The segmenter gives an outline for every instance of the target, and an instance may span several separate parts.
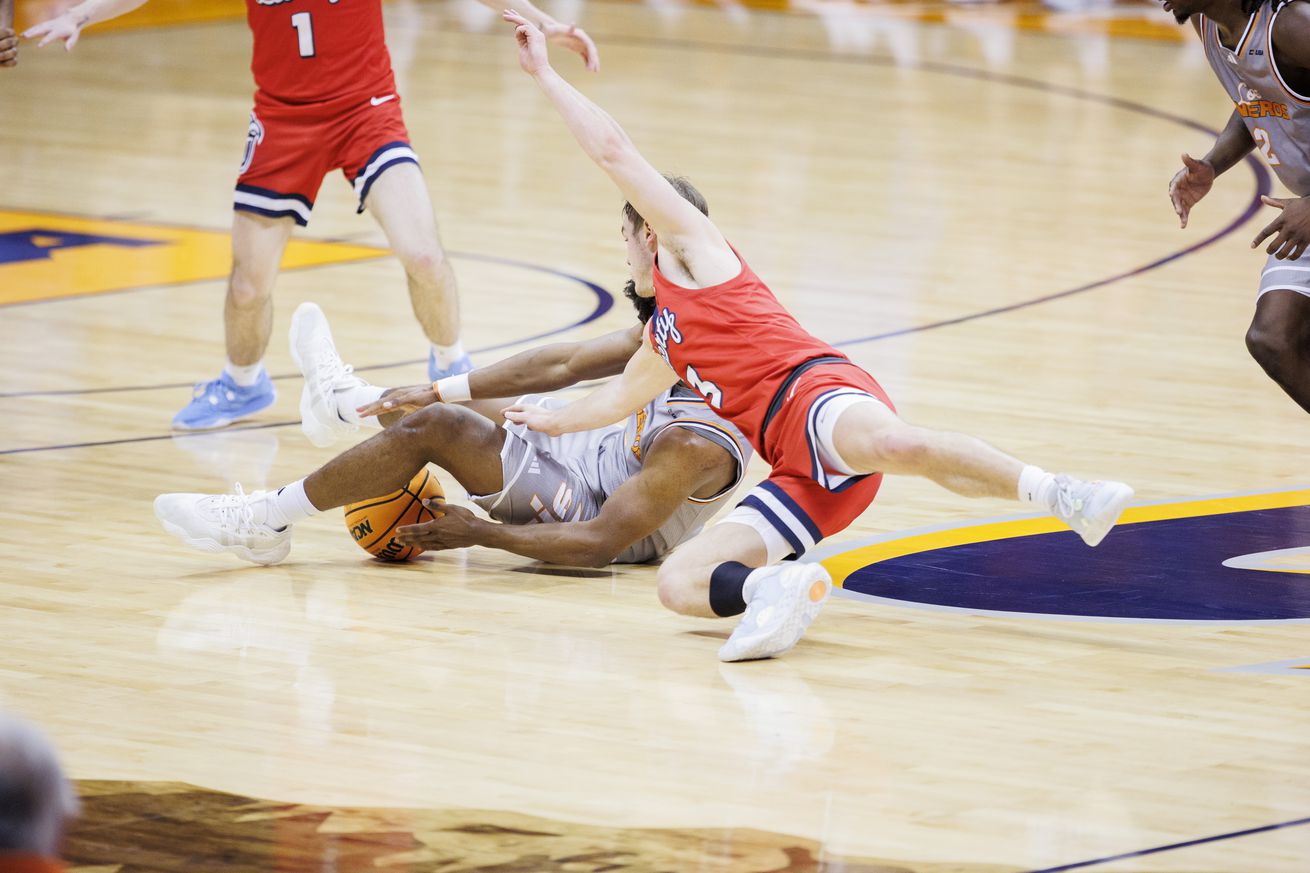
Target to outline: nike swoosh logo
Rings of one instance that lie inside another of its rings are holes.
[[[371,106],[378,106],[388,101],[395,99],[397,95],[395,94],[391,94],[383,97],[374,97],[370,99]]]

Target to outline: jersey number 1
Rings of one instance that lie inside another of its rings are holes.
[[[297,30],[300,57],[305,58],[315,57],[315,50],[311,14],[307,12],[299,12],[291,15],[291,24]]]

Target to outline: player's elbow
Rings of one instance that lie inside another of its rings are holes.
[[[612,564],[625,549],[627,545],[615,542],[613,537],[607,536],[603,532],[595,533],[589,532],[589,535],[582,538],[575,544],[573,561],[576,565],[593,568],[603,568]]]
[[[613,131],[604,137],[596,147],[595,160],[605,171],[613,173],[619,169],[637,154],[635,147],[629,138],[620,131]]]

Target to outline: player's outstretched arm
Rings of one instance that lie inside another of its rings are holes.
[[[587,69],[592,72],[598,72],[600,67],[599,52],[594,42],[588,34],[575,24],[563,24],[535,6],[530,0],[516,0],[515,5],[516,9],[522,16],[536,25],[550,42],[580,55]],[[505,0],[478,0],[485,6],[497,12],[503,12],[505,8]]]
[[[1240,162],[1256,146],[1240,114],[1235,110],[1211,150],[1202,158],[1198,160],[1185,153],[1182,155],[1183,167],[1172,179],[1168,189],[1171,202],[1180,220],[1180,226],[1185,228],[1192,208],[1209,192],[1216,178]]]
[[[480,545],[555,564],[601,567],[612,563],[624,550],[659,529],[690,496],[708,497],[732,484],[737,474],[736,462],[726,450],[682,428],[669,428],[658,436],[637,474],[625,482],[605,502],[596,518],[586,522],[513,526],[483,520],[463,508],[443,504],[435,509],[447,514],[427,523],[399,528],[396,533],[399,542],[434,550]]]
[[[590,430],[620,421],[635,412],[678,381],[678,377],[650,345],[648,334],[643,334],[642,345],[631,357],[621,375],[576,401],[558,409],[548,409],[539,406],[518,404],[509,407],[503,412],[507,420],[550,435]]]
[[[610,115],[564,80],[549,64],[542,33],[524,17],[511,10],[504,13],[505,20],[515,25],[520,65],[537,83],[553,104],[585,153],[609,176],[624,196],[657,234],[661,245],[683,260],[694,275],[710,284],[730,278],[740,272],[740,263],[718,230],[708,218],[680,195],[640,153],[622,128]]]
[[[361,407],[356,411],[362,417],[417,410],[433,403],[516,397],[531,393],[543,393],[569,387],[582,382],[619,375],[641,344],[642,326],[635,326],[581,342],[552,344],[527,351],[461,376],[447,377],[434,384],[395,389],[373,403]]]
[[[23,37],[27,39],[41,38],[38,48],[57,40],[62,40],[66,50],[71,50],[76,44],[84,27],[123,15],[142,6],[148,0],[84,0],[86,1],[67,10],[58,16],[36,25],[24,32]]]

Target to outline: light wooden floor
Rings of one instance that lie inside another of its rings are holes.
[[[285,378],[264,427],[198,438],[170,439],[167,420],[220,364],[224,231],[249,108],[248,33],[239,19],[88,35],[74,53],[26,48],[18,69],[0,72],[0,234],[38,228],[170,241],[157,250],[69,250],[59,265],[0,265],[0,299],[128,287],[132,290],[0,308],[0,699],[46,726],[76,779],[185,783],[235,795],[331,807],[485,812],[487,819],[603,829],[698,829],[718,836],[657,870],[1025,871],[1052,868],[1310,816],[1309,675],[1232,673],[1225,668],[1310,657],[1305,625],[1097,623],[970,615],[835,598],[799,648],[780,661],[721,667],[713,654],[731,625],[679,618],[659,609],[649,567],[572,575],[480,549],[391,568],[366,563],[335,516],[301,526],[290,561],[266,570],[183,550],[157,528],[149,504],[157,492],[279,485],[325,460],[293,427],[299,383]],[[558,65],[615,114],[659,165],[692,177],[708,195],[715,218],[801,321],[872,370],[912,421],[975,433],[1047,468],[1127,479],[1145,502],[1306,487],[1306,418],[1247,358],[1242,341],[1263,256],[1246,249],[1261,220],[1158,268],[1046,303],[933,327],[1131,273],[1221,232],[1249,209],[1258,179],[1247,165],[1231,171],[1180,232],[1164,192],[1182,149],[1200,155],[1230,110],[1195,44],[1174,39],[1167,15],[1144,5],[1136,14],[1166,39],[1120,38],[1088,17],[1034,31],[1006,11],[813,3],[813,12],[598,3],[575,9],[603,49],[603,73],[589,78],[566,56]],[[597,300],[583,285],[532,264],[619,289],[624,277],[617,200],[516,66],[511,43],[480,8],[437,2],[388,7],[407,116],[462,285],[469,346],[517,351],[533,333],[582,338],[630,323],[626,302],[581,328]],[[305,239],[353,244],[305,246],[299,268],[280,277],[272,372],[294,372],[283,338],[294,305],[314,299],[330,314],[347,358],[385,383],[421,381],[422,336],[409,317],[400,267],[374,250],[382,238],[337,176],[326,181]],[[1310,829],[1292,827],[1094,866],[1095,871],[1305,871]],[[877,504],[840,541],[1009,514],[1010,503],[959,500],[922,482],[889,480]],[[750,853],[752,831],[794,836],[823,858],[863,858],[865,866],[790,867],[776,841]]]

